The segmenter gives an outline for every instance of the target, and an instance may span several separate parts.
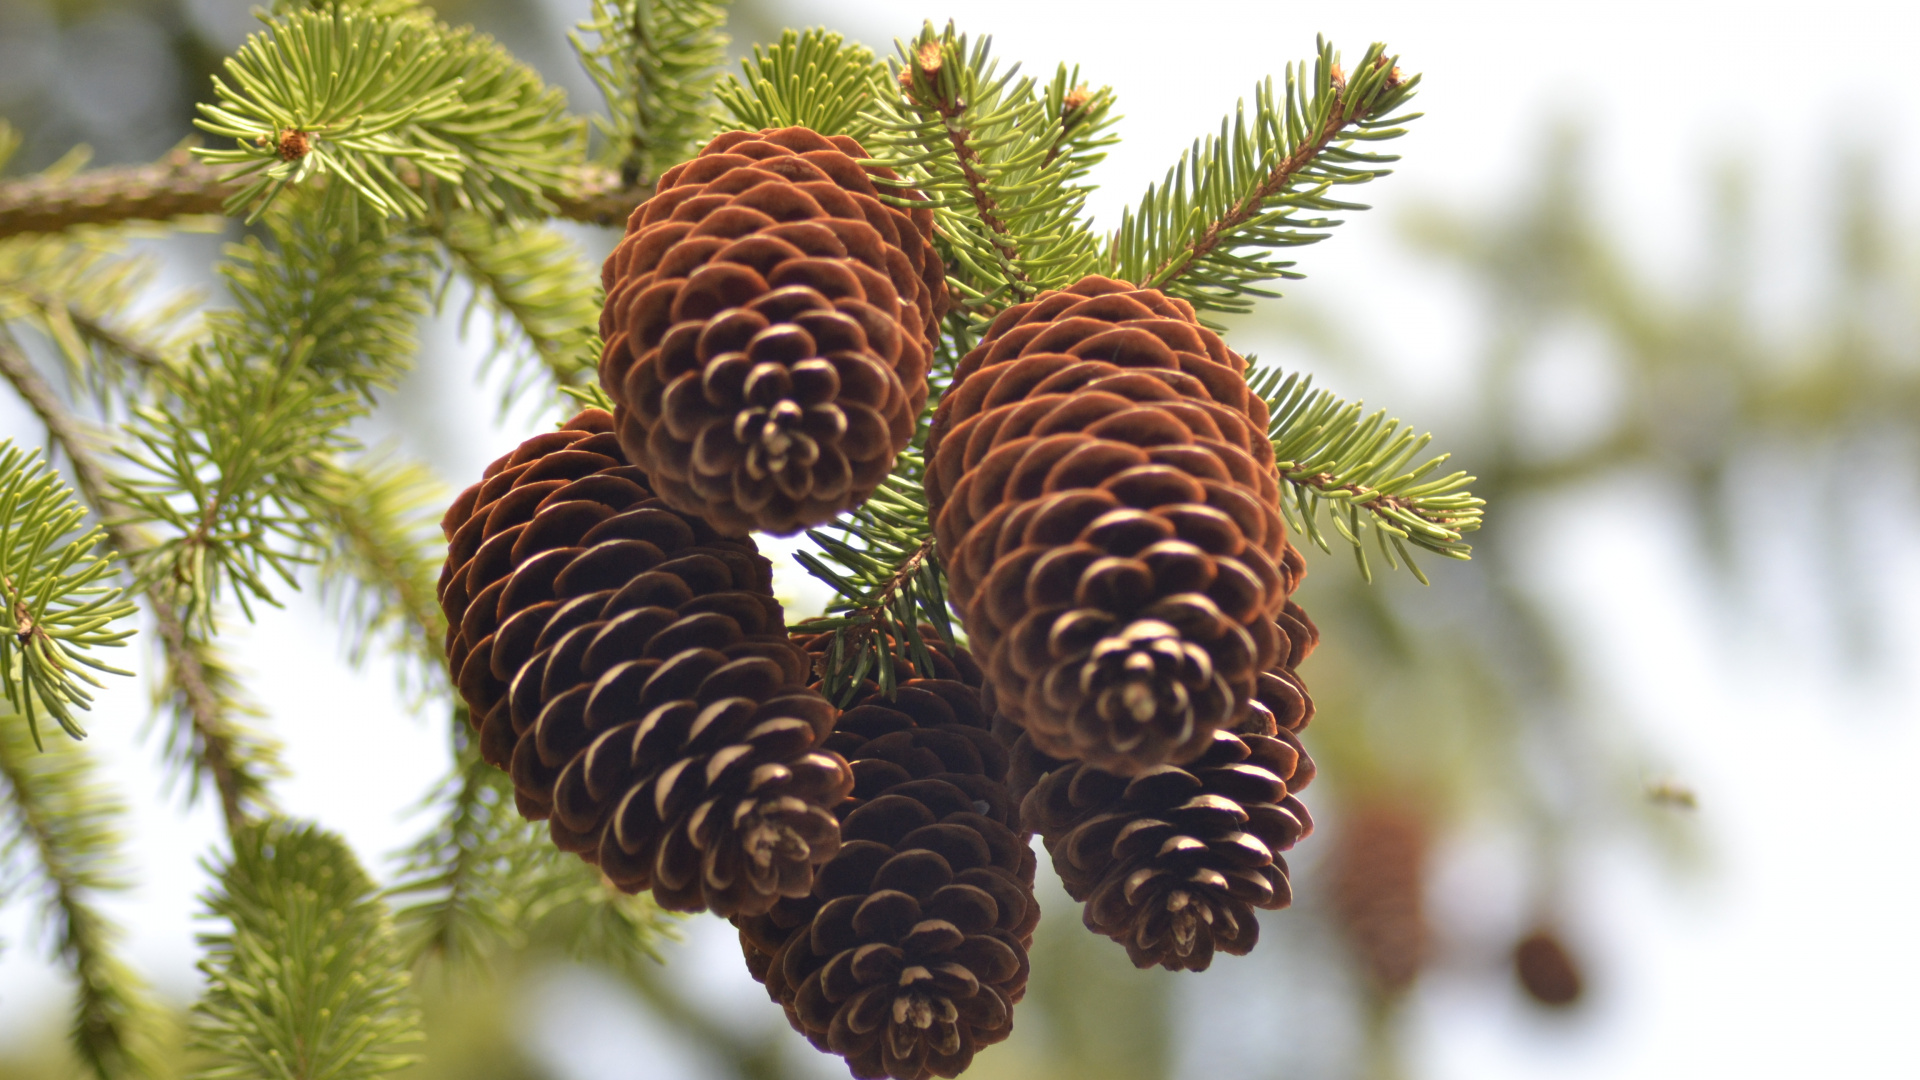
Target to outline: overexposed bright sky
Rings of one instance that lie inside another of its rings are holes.
[[[1117,90],[1126,142],[1111,153],[1091,208],[1105,224],[1263,76],[1311,53],[1317,31],[1353,56],[1382,39],[1425,79],[1401,171],[1364,193],[1378,210],[1352,217],[1331,241],[1303,252],[1293,298],[1350,314],[1369,351],[1388,360],[1393,382],[1353,388],[1441,426],[1449,374],[1474,350],[1476,326],[1460,295],[1394,240],[1394,213],[1423,200],[1491,208],[1524,190],[1549,120],[1583,121],[1602,204],[1640,266],[1677,284],[1698,256],[1704,169],[1729,152],[1758,163],[1756,199],[1766,221],[1758,276],[1784,326],[1818,265],[1821,205],[1842,149],[1865,146],[1880,155],[1903,223],[1920,223],[1920,82],[1912,77],[1920,19],[1898,4],[1822,4],[1036,2],[788,4],[795,25],[826,24],[879,47],[927,17],[994,35],[997,53],[1043,75],[1064,59]],[[1607,960],[1588,1016],[1546,1025],[1511,999],[1428,985],[1414,1012],[1415,1080],[1538,1080],[1542,1078],[1881,1077],[1920,1075],[1914,1031],[1920,939],[1909,913],[1919,884],[1920,702],[1911,686],[1847,685],[1845,670],[1759,628],[1729,645],[1694,578],[1684,543],[1641,492],[1602,493],[1647,525],[1625,536],[1594,537],[1575,508],[1541,523],[1532,573],[1600,642],[1592,665],[1634,673],[1613,689],[1647,725],[1638,734],[1700,789],[1710,871],[1677,880],[1631,843],[1601,852],[1576,872],[1577,908]],[[296,773],[276,790],[286,808],[344,832],[371,864],[405,844],[424,822],[404,818],[446,768],[442,714],[411,715],[381,664],[352,672],[313,602],[299,598],[240,635],[239,656]],[[112,907],[129,927],[133,959],[176,996],[193,993],[191,914],[204,878],[195,863],[219,837],[209,806],[181,816],[177,796],[157,791],[143,686],[108,693],[90,725],[111,777],[133,804],[131,852],[144,884]],[[61,1007],[61,984],[32,948],[22,904],[0,912],[0,1041]],[[491,394],[461,372],[426,373],[456,487],[525,430],[475,430],[447,418],[493,416]],[[1250,1018],[1233,1012],[1228,975],[1193,991],[1184,1076],[1213,1074]],[[703,1077],[699,1060],[551,1047],[571,1077]],[[1875,567],[1887,595],[1920,601],[1920,560],[1910,542],[1890,545]],[[1914,656],[1920,633],[1910,618],[1889,648]],[[0,408],[0,432],[32,431],[10,402]],[[720,971],[713,996],[761,991]],[[695,955],[718,956],[709,919],[692,946]],[[1609,589],[1576,571],[1607,559]],[[577,19],[586,0],[552,5]]]

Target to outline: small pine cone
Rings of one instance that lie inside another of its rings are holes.
[[[836,709],[805,685],[809,659],[787,640],[782,611],[771,595],[771,565],[748,540],[724,540],[699,519],[666,506],[622,455],[608,413],[588,409],[556,431],[534,437],[488,467],[484,480],[459,495],[441,523],[450,545],[438,592],[449,622],[448,666],[479,730],[480,754],[512,776],[519,811],[530,820],[548,820],[556,845],[598,865],[610,880],[630,893],[650,888],[662,908],[731,914],[765,912],[778,897],[807,895],[816,869],[839,848],[832,808],[851,789],[852,775],[844,759],[821,745],[834,725]]]
[[[1411,987],[1428,958],[1432,941],[1424,904],[1424,876],[1431,835],[1423,815],[1409,805],[1379,800],[1357,806],[1336,836],[1327,871],[1334,916],[1363,973],[1378,990],[1391,996]]]
[[[961,362],[933,420],[926,485],[952,596],[1009,720],[1028,731],[1041,751],[1129,775],[1208,753],[1216,730],[1231,729],[1245,717],[1258,674],[1312,643],[1293,641],[1276,622],[1305,567],[1286,539],[1265,405],[1245,384],[1244,363],[1179,300],[1096,276],[1005,310]]]
[[[614,401],[619,442],[669,506],[702,516],[724,534],[796,532],[865,502],[909,441],[926,398],[932,332],[948,306],[943,268],[931,245],[931,210],[900,210],[883,203],[873,178],[897,179],[889,169],[858,165],[868,154],[854,139],[794,128],[723,134],[660,179],[656,194],[630,217],[626,236],[603,265],[601,384]]]
[[[1183,767],[1165,764],[1125,779],[1086,763],[1053,761],[1039,754],[1028,732],[1014,745],[1012,772],[1039,776],[1022,800],[1024,826],[1039,833],[1070,896],[1084,903],[1083,919],[1088,928],[1122,942],[1135,966],[1206,970],[1216,952],[1245,956],[1257,943],[1259,928],[1254,909],[1280,909],[1291,903],[1291,889],[1282,853],[1313,830],[1312,819],[1296,794],[1314,777],[1314,767],[1296,733],[1311,717],[1311,702],[1290,670],[1262,674],[1248,715],[1234,731],[1216,730],[1206,751]]]
[[[874,693],[848,710],[827,744],[853,762],[854,796],[838,808],[844,846],[817,874],[812,897],[779,901],[766,915],[735,919],[750,970],[816,1048],[844,1056],[856,1078],[958,1076],[981,1047],[1004,1040],[1011,1032],[1012,1007],[1025,993],[1031,937],[1040,914],[1033,893],[1035,862],[1004,784],[1007,753],[990,733],[976,686],[946,678],[904,681],[891,701]]]
[[[1513,955],[1515,977],[1527,994],[1540,1004],[1554,1008],[1568,1008],[1578,1003],[1584,991],[1584,981],[1579,964],[1560,936],[1551,927],[1539,927],[1530,932],[1515,945]]]

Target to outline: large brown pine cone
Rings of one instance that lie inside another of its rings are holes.
[[[1216,952],[1243,956],[1257,943],[1259,927],[1253,909],[1283,909],[1292,899],[1283,852],[1312,830],[1312,820],[1296,793],[1311,781],[1315,768],[1296,734],[1311,718],[1312,702],[1289,669],[1262,674],[1248,716],[1233,730],[1215,730],[1206,751],[1185,766],[1161,765],[1125,779],[1086,763],[1051,761],[1040,756],[1025,733],[1013,749],[1014,774],[1039,775],[1025,794],[1021,813],[1026,827],[1039,833],[1070,896],[1084,902],[1083,920],[1089,928],[1122,943],[1136,966],[1205,970]]]
[[[1243,360],[1197,322],[1189,305],[1157,292],[1094,276],[1004,311],[960,364],[933,420],[926,484],[951,593],[1005,713],[1043,752],[1130,774],[1207,753],[1215,730],[1230,729],[1245,716],[1257,676],[1294,648],[1275,623],[1304,566],[1285,538],[1265,404],[1246,386]]]
[[[854,139],[792,128],[720,134],[694,158],[661,176],[656,194],[630,216],[625,237],[604,264],[602,385],[615,402],[620,443],[670,506],[702,516],[724,534],[795,532],[862,503],[892,467],[926,401],[932,334],[948,303],[943,268],[931,245],[932,211],[886,206],[873,178],[896,179],[890,169],[858,165],[867,154]]]
[[[1394,995],[1409,989],[1426,963],[1431,945],[1431,931],[1425,915],[1424,880],[1431,835],[1425,816],[1414,803],[1384,797],[1367,800],[1350,809],[1338,832],[1326,863],[1333,913],[1362,973],[1379,993]]]
[[[598,865],[612,882],[631,893],[650,888],[663,908],[732,914],[764,912],[781,896],[807,896],[816,869],[839,848],[832,808],[850,789],[853,777],[844,759],[820,745],[832,730],[837,710],[806,686],[809,658],[787,640],[781,608],[771,595],[771,566],[749,540],[724,540],[699,519],[666,506],[622,455],[608,413],[588,409],[559,430],[534,437],[488,467],[484,480],[459,495],[442,522],[450,544],[439,592],[449,623],[448,666],[479,730],[482,756],[512,776],[519,811],[531,820],[547,819],[556,844]]]
[[[765,916],[735,919],[751,972],[784,1008],[792,1025],[820,1049],[844,1056],[857,1078],[957,1076],[980,1049],[1010,1035],[1013,1005],[1023,996],[1028,974],[1027,952],[1039,912],[1032,893],[1035,862],[1004,784],[1007,753],[990,734],[976,687],[949,678],[904,681],[891,702],[875,693],[848,710],[828,744],[849,758],[856,780],[853,797],[839,807],[844,846],[819,872],[811,898],[779,901]],[[963,649],[953,651],[959,670],[971,667]]]

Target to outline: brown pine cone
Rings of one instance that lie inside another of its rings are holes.
[[[821,745],[836,721],[833,706],[807,687],[808,657],[787,640],[782,610],[771,594],[771,565],[748,540],[725,540],[699,519],[666,506],[622,455],[607,412],[587,409],[559,430],[534,437],[488,467],[484,480],[459,495],[441,523],[450,543],[439,592],[448,621],[448,666],[478,728],[481,755],[512,775],[519,811],[530,820],[547,820],[557,845],[599,866],[608,878],[629,893],[651,888],[662,908],[732,914],[765,912],[779,896],[807,896],[815,871],[840,845],[832,808],[852,787],[846,761]]]
[[[1010,1035],[1013,1006],[1024,994],[1032,932],[1040,914],[1032,892],[1035,862],[1004,784],[1006,752],[990,734],[976,688],[959,680],[915,678],[900,685],[892,702],[873,694],[848,710],[826,745],[849,757],[856,780],[853,797],[838,808],[844,846],[818,873],[811,898],[784,899],[763,916],[735,919],[750,970],[814,1046],[844,1056],[857,1078],[958,1076],[980,1048]]]
[[[926,400],[932,335],[948,304],[943,268],[930,243],[932,211],[886,206],[873,178],[897,179],[889,169],[858,165],[868,154],[854,139],[792,128],[720,134],[695,157],[662,175],[655,195],[630,216],[625,237],[603,265],[601,384],[614,401],[619,442],[668,505],[703,517],[724,534],[791,533],[865,502],[906,445]],[[889,187],[887,194],[918,199],[917,194]]]
[[[1578,1003],[1584,992],[1584,983],[1579,964],[1560,936],[1551,927],[1538,927],[1525,936],[1514,946],[1513,959],[1515,977],[1527,994],[1537,1003],[1554,1008],[1568,1008]]]
[[[1039,833],[1070,896],[1084,903],[1083,920],[1089,928],[1122,943],[1136,966],[1204,971],[1216,952],[1243,956],[1257,943],[1259,926],[1253,909],[1280,909],[1291,903],[1291,889],[1282,853],[1313,829],[1311,817],[1295,794],[1312,780],[1315,768],[1296,734],[1311,719],[1312,703],[1290,670],[1262,674],[1248,717],[1233,731],[1216,730],[1206,751],[1185,766],[1161,765],[1125,779],[1086,763],[1049,760],[1036,751],[1028,732],[1014,745],[1012,773],[1039,777],[1023,797],[1022,816],[1025,827]]]
[[[1380,992],[1393,996],[1409,988],[1426,962],[1432,941],[1424,904],[1425,863],[1431,837],[1424,815],[1412,805],[1390,800],[1368,801],[1353,809],[1336,836],[1327,869],[1334,916],[1363,973]]]
[[[1096,276],[1004,311],[963,361],[933,420],[926,485],[952,597],[1008,719],[1027,730],[1040,751],[1129,775],[1208,753],[1215,730],[1231,729],[1245,717],[1258,674],[1311,644],[1292,641],[1275,623],[1305,566],[1286,540],[1265,405],[1245,384],[1244,363],[1179,300]]]

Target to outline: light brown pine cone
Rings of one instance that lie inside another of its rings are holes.
[[[666,506],[622,455],[608,413],[588,409],[559,430],[528,439],[458,497],[441,523],[450,543],[439,596],[449,621],[448,665],[479,729],[482,756],[512,776],[518,809],[531,820],[548,820],[556,844],[598,865],[615,884],[631,893],[650,888],[665,909],[763,913],[781,896],[806,896],[815,871],[840,845],[832,808],[852,787],[847,762],[822,746],[838,711],[806,686],[809,660],[787,640],[781,608],[771,595],[771,567],[748,540],[725,540],[697,518]]]
[[[926,484],[951,595],[997,694],[999,709],[1044,752],[1128,775],[1205,753],[1216,730],[1231,729],[1245,717],[1258,673],[1305,649],[1277,624],[1305,565],[1286,540],[1265,405],[1245,384],[1244,364],[1178,300],[1096,276],[1005,310],[962,362],[932,421]]]
[[[784,534],[823,522],[867,499],[907,444],[926,399],[932,335],[948,304],[943,268],[931,244],[932,211],[889,207],[880,195],[919,197],[873,181],[896,179],[889,169],[857,164],[868,154],[851,138],[794,128],[721,134],[694,158],[663,174],[655,195],[632,214],[625,237],[604,264],[601,384],[613,400],[620,443],[668,505],[703,517],[727,536],[758,530]]]

